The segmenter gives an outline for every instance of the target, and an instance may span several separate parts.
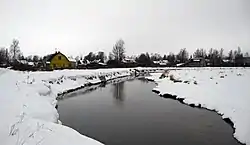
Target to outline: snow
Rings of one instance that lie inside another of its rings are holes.
[[[231,60],[227,59],[223,59],[223,62],[231,62]]]
[[[69,90],[83,87],[86,85],[100,83],[101,81],[99,77],[104,76],[106,80],[110,80],[121,77],[130,76],[135,73],[134,69],[127,68],[121,69],[109,69],[87,70],[64,70],[48,72],[23,72],[0,68],[0,110],[3,118],[0,123],[0,144],[7,145],[32,145],[36,144],[49,145],[66,145],[70,144],[79,145],[99,145],[103,144],[80,134],[74,130],[60,124],[59,115],[55,107],[57,103],[56,99],[58,95],[68,91]],[[143,70],[147,72],[161,71],[161,69],[155,68],[135,68],[140,71]]]
[[[182,66],[186,63],[180,63],[175,65],[178,67],[179,66]]]
[[[7,145],[31,145],[35,144],[50,145],[66,145],[70,144],[79,145],[101,145],[102,143],[82,135],[72,129],[60,124],[59,115],[55,107],[57,103],[56,97],[61,94],[69,90],[78,88],[90,84],[101,83],[100,77],[105,76],[106,80],[110,80],[121,77],[128,76],[135,74],[135,70],[148,73],[154,72],[153,75],[147,78],[155,81],[159,85],[154,89],[163,94],[170,94],[175,95],[179,98],[184,98],[185,103],[190,104],[201,105],[202,107],[217,111],[224,118],[230,118],[234,124],[235,131],[234,136],[243,143],[250,145],[250,95],[249,85],[250,77],[250,68],[227,68],[225,69],[219,68],[143,68],[103,69],[93,70],[64,70],[48,72],[22,72],[5,69],[0,69],[0,112],[3,118],[0,123],[0,144]],[[165,73],[166,78],[159,79],[164,69],[169,69]]]
[[[154,90],[160,92],[160,95],[168,94],[177,96],[177,98],[183,98],[185,104],[193,104],[196,106],[200,105],[205,108],[215,111],[222,115],[222,118],[229,118],[234,124],[235,132],[233,136],[241,142],[250,145],[250,104],[249,106],[250,98],[250,92],[249,88],[250,76],[250,68],[184,68],[179,70],[171,70],[164,79],[159,79],[159,75],[155,74],[148,79],[155,80],[158,85]],[[183,82],[175,82],[170,80],[170,76],[174,76],[174,80],[179,79]]]
[[[151,74],[149,75],[151,76],[146,76],[145,78],[150,81],[156,81],[159,80],[155,78],[161,78],[159,77],[163,74],[161,73],[153,73]]]
[[[76,59],[72,58],[68,58],[69,61],[72,62],[77,62]]]
[[[36,64],[34,62],[30,62],[26,60],[19,60],[17,61],[23,64],[27,64],[33,66]]]
[[[99,62],[98,64],[101,65],[105,66],[107,64]]]
[[[193,59],[194,62],[200,62],[202,60],[200,59]]]
[[[1,86],[0,95],[0,112],[3,118],[1,119],[0,128],[0,143],[4,145],[28,145],[41,144],[45,145],[58,144],[62,145],[73,144],[77,145],[78,144],[101,145],[101,143],[99,142],[81,135],[72,129],[59,124],[57,124],[59,116],[55,108],[56,102],[56,97],[59,90],[53,90],[54,86],[40,80],[44,77],[43,74],[53,77],[59,75],[54,72],[48,73],[34,73],[20,72],[4,69],[0,69],[0,88]],[[67,89],[68,86],[59,88],[62,89]]]

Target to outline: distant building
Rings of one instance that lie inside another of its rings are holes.
[[[227,59],[223,58],[225,59],[222,59],[221,64],[221,66],[226,67],[233,67],[234,65],[234,60]]]
[[[24,60],[17,60],[17,62],[24,65],[35,66],[35,63],[33,62],[28,61],[23,59]]]
[[[70,67],[72,68],[76,68],[77,66],[77,61],[76,60],[72,58],[68,58],[68,60],[69,60],[71,64]]]
[[[135,59],[131,58],[125,58],[121,61],[124,63],[136,63]]]
[[[170,63],[169,62],[168,60],[162,60],[158,61],[153,61],[154,65],[161,66],[166,66]]]
[[[160,62],[160,66],[167,66],[169,63],[169,61],[167,60],[163,60]]]
[[[73,61],[75,62],[69,60],[65,55],[58,51],[59,52],[56,52],[53,54],[48,55],[45,59],[45,64],[47,69],[53,69],[51,70],[58,69],[74,68],[76,67],[76,61]]]
[[[187,62],[179,66],[190,67],[205,67],[206,66],[206,62],[204,58],[193,58],[191,59]]]

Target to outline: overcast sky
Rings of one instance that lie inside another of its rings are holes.
[[[182,48],[187,48],[191,53],[197,48],[224,48],[226,52],[230,49],[235,49],[239,46],[245,51],[250,51],[250,0],[0,0],[0,47],[9,47],[13,38],[19,39],[21,49],[25,55],[36,54],[43,55],[54,52],[56,48],[65,54],[75,56],[80,54],[84,55],[91,51],[97,51],[101,50],[107,52],[111,51],[114,44],[121,37],[125,42],[126,51],[128,55],[137,54],[144,52],[155,52],[163,54],[171,52],[177,52]]]

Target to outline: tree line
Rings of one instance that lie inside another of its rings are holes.
[[[19,40],[15,39],[14,38],[9,48],[3,47],[0,48],[0,67],[16,66],[20,65],[20,60],[26,60],[28,62],[35,62],[37,63],[42,61],[42,57],[40,57],[37,55],[32,56],[32,55],[25,57],[24,56],[20,48],[20,44]]]
[[[157,53],[153,53],[149,54],[148,52],[142,53],[140,55],[134,56],[126,56],[125,53],[125,49],[124,44],[126,43],[122,40],[118,40],[114,46],[112,52],[109,53],[107,64],[109,65],[111,64],[117,66],[119,66],[124,58],[130,58],[134,59],[137,66],[155,66],[155,61],[160,61],[167,60],[168,64],[168,66],[173,66],[179,63],[184,63],[188,62],[193,59],[203,59],[209,62],[210,62],[210,66],[223,66],[223,62],[226,61],[232,64],[237,64],[233,66],[241,66],[244,57],[249,57],[249,53],[247,52],[243,53],[240,47],[239,47],[235,50],[231,50],[227,53],[225,53],[223,48],[218,49],[212,48],[211,48],[207,51],[206,49],[202,48],[197,48],[193,54],[189,53],[186,48],[180,49],[180,51],[179,52],[175,54],[171,52],[167,54],[162,55]],[[103,60],[107,59],[107,57],[106,57],[101,60]],[[89,57],[85,57],[86,60]],[[91,54],[93,54],[92,51]]]
[[[180,51],[175,54],[171,52],[167,54],[162,55],[157,53],[153,53],[149,54],[148,52],[142,53],[136,56],[126,56],[125,53],[126,53],[125,48],[125,44],[124,40],[120,39],[114,44],[112,51],[111,51],[108,56],[102,51],[96,53],[90,52],[84,57],[78,55],[75,59],[80,62],[89,63],[106,63],[110,67],[122,67],[145,66],[155,66],[155,61],[159,61],[168,60],[168,66],[174,66],[179,63],[185,63],[193,59],[204,59],[208,60],[211,64],[211,66],[218,66],[222,65],[223,60],[227,60],[230,62],[241,63],[243,57],[249,57],[249,53],[247,52],[243,54],[240,47],[235,50],[230,50],[228,54],[225,54],[224,49],[216,49],[212,48],[206,51],[206,49],[200,48],[196,49],[194,53],[192,54],[189,53],[186,48],[180,49]],[[15,38],[9,48],[0,48],[0,65],[5,65],[12,66],[18,63],[18,60],[25,60],[35,62],[43,62],[47,57],[40,57],[37,55],[24,57],[20,49],[18,40]],[[129,58],[131,60],[135,60],[126,63],[125,58]]]

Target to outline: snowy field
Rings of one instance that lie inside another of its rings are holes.
[[[136,73],[134,69],[125,68],[127,69],[110,69],[88,70],[67,70],[48,72],[22,72],[5,69],[0,69],[0,112],[2,116],[0,124],[0,145],[66,145],[70,144],[79,145],[101,145],[102,143],[84,136],[72,129],[60,124],[59,115],[55,107],[57,103],[56,97],[60,94],[72,89],[83,87],[92,84],[100,83],[103,76],[108,80],[110,80],[121,77],[130,76]],[[221,114],[223,118],[230,118],[234,124],[236,131],[234,135],[240,142],[250,144],[250,92],[249,88],[250,76],[250,69],[237,68],[218,69],[220,68],[202,68],[174,70],[173,69],[169,72],[165,74],[170,77],[159,79],[162,74],[154,73],[149,79],[154,80],[159,84],[155,89],[162,94],[168,94],[175,95],[179,98],[183,98],[185,103],[198,105],[216,111]],[[156,68],[136,68],[137,70],[149,72],[154,72]]]
[[[0,145],[56,145],[67,145],[71,144],[78,145],[99,145],[103,144],[99,142],[84,136],[72,129],[60,124],[59,115],[55,107],[57,103],[56,97],[60,94],[69,90],[87,86],[90,84],[100,83],[104,76],[106,80],[110,80],[121,77],[129,76],[135,73],[135,69],[110,69],[88,70],[65,70],[49,72],[22,72],[5,69],[0,69],[0,112],[2,116],[0,124]],[[137,68],[137,70],[154,70],[156,69]]]
[[[171,95],[171,97],[175,97],[180,100],[189,105],[203,107],[218,112],[224,119],[229,118],[234,124],[235,131],[234,136],[239,141],[248,145],[250,145],[250,86],[250,68],[188,68],[180,70],[173,70],[165,73],[167,77],[163,79],[158,79],[162,74],[154,74],[147,79],[154,80],[158,84],[154,91],[158,92],[162,95]]]

